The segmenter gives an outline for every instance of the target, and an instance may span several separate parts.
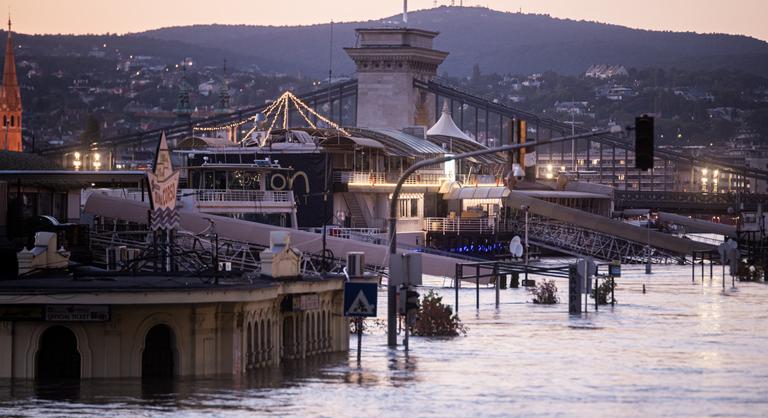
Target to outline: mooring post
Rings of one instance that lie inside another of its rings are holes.
[[[455,280],[454,284],[455,292],[455,306],[454,304],[455,313],[458,313],[459,307],[459,294],[460,284],[462,277],[463,266],[460,264],[456,264]]]
[[[479,263],[476,267],[476,309],[479,310],[480,304],[480,290],[479,286],[480,272],[480,266]]]
[[[499,272],[498,263],[499,262],[495,262],[493,268],[493,275],[495,283],[495,305],[498,310],[500,303],[500,280],[498,272]]]
[[[594,286],[594,303],[595,311],[598,311],[598,289],[599,279],[597,275],[596,274],[595,278],[593,286]]]

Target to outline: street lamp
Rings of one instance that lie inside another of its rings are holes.
[[[397,253],[397,242],[396,238],[397,220],[398,198],[405,182],[413,173],[422,168],[456,160],[461,160],[478,156],[522,149],[535,148],[543,143],[539,141],[534,141],[522,144],[512,144],[454,155],[449,155],[420,161],[412,165],[402,173],[396,185],[390,198],[390,210],[388,234],[390,261],[394,259]],[[387,308],[387,322],[388,346],[397,347],[397,331],[396,314],[397,290],[396,286],[388,284]],[[608,129],[590,132],[552,139],[543,144],[547,145],[610,134],[615,134],[623,131],[622,127],[615,125]],[[393,278],[390,277],[390,284]],[[390,272],[394,270],[390,268]]]

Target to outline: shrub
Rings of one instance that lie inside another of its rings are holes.
[[[451,336],[466,335],[467,329],[461,322],[457,315],[454,314],[451,307],[442,303],[442,297],[438,296],[433,290],[431,290],[422,297],[418,314],[416,319],[410,328],[412,335],[419,336]]]
[[[615,281],[607,279],[602,281],[601,283],[597,288],[597,301],[598,305],[603,305],[611,303],[610,299],[612,294],[612,290],[616,287]],[[594,293],[590,296],[594,299]],[[617,302],[614,298],[613,303]]]
[[[532,293],[533,299],[533,303],[538,304],[555,304],[559,303],[559,299],[557,295],[557,288],[555,282],[552,280],[548,280],[544,279],[536,285],[537,286],[529,291]]]

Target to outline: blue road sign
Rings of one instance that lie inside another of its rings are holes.
[[[344,315],[350,317],[375,317],[377,314],[377,283],[350,282],[346,282],[344,290]]]

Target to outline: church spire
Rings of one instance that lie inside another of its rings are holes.
[[[21,106],[20,94],[16,71],[13,40],[12,39],[12,24],[9,13],[8,28],[8,32],[4,62],[3,85],[5,89],[5,104],[12,110],[20,110]]]
[[[22,139],[22,105],[20,91],[17,77],[12,34],[12,23],[9,12],[6,48],[4,62],[2,86],[0,88],[0,112],[2,132],[0,132],[0,149],[14,151],[22,151],[23,146]]]

